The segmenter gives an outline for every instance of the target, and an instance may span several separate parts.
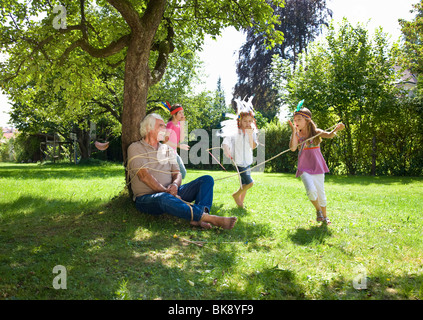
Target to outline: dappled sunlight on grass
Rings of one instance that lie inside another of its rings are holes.
[[[271,174],[253,173],[254,186],[248,193],[245,201],[246,209],[237,208],[231,196],[238,186],[237,177],[219,180],[233,173],[217,171],[189,171],[184,184],[203,174],[210,174],[215,178],[214,201],[211,213],[224,216],[235,216],[239,219],[233,230],[213,229],[206,231],[168,215],[154,217],[138,212],[124,187],[123,167],[117,164],[102,166],[44,166],[28,165],[0,166],[1,196],[0,236],[2,244],[0,248],[0,299],[306,299],[423,299],[422,218],[423,178],[386,179],[389,183],[369,183],[370,177],[328,177],[326,184],[328,199],[328,214],[334,224],[326,226],[316,222],[314,211],[306,196],[301,181],[288,174]],[[52,289],[53,267],[59,264],[65,266],[68,272],[68,290]],[[367,290],[357,290],[352,285],[360,266],[366,271]],[[19,179],[19,175],[26,175],[26,179]]]

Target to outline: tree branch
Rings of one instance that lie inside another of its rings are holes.
[[[141,21],[144,28],[151,28],[154,30],[156,30],[163,16],[165,9],[165,7],[167,0],[150,0],[147,5],[147,7],[142,17]]]
[[[122,123],[121,116],[118,112],[111,107],[108,103],[105,103],[95,99],[91,100],[98,105],[103,108],[108,112],[120,123]]]
[[[133,32],[139,32],[143,29],[142,28],[140,17],[138,13],[131,3],[129,1],[125,0],[107,0],[108,3],[112,6],[121,14],[123,18],[127,23]],[[154,2],[158,0],[153,0],[155,1],[151,1],[149,2]]]
[[[124,58],[120,60],[115,63],[111,63],[107,62],[107,65],[114,69],[115,68],[119,66],[121,64],[125,62],[125,58]]]
[[[121,50],[129,45],[130,35],[125,35],[117,40],[112,42],[106,47],[99,49],[93,47],[83,39],[79,39],[72,43],[65,51],[62,55],[59,64],[63,64],[65,60],[69,55],[75,48],[79,47],[93,57],[99,58],[103,58],[108,57],[117,53],[121,51]]]
[[[80,0],[81,21],[81,25],[82,27],[81,29],[83,38],[87,43],[88,41],[88,33],[86,21],[85,14],[85,0]]]
[[[159,53],[154,69],[151,74],[149,85],[151,86],[159,82],[165,73],[170,53],[174,52],[174,43],[173,45],[174,31],[171,25],[169,20],[167,20],[168,25],[167,30],[167,35],[166,39],[158,44],[153,46],[152,50],[157,50]]]

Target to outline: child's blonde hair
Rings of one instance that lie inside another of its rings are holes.
[[[254,112],[250,111],[251,112],[242,112],[238,115],[237,120],[237,124],[238,128],[241,128],[241,121],[243,117],[249,116],[253,118],[253,123],[256,129],[256,126],[257,128],[255,116]]]

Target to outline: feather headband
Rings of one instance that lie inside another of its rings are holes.
[[[235,99],[234,100],[236,103],[237,110],[237,114],[238,116],[242,113],[248,113],[254,115],[255,113],[254,106],[253,108],[252,102],[254,95],[248,99],[248,101],[244,99],[245,100]]]
[[[172,115],[173,115],[182,110],[183,110],[182,106],[180,106],[178,107],[174,110],[169,113]]]
[[[171,107],[169,103],[170,102],[165,101],[167,102],[161,102],[161,103],[164,107],[165,108],[161,107],[166,111],[171,112]]]
[[[311,119],[310,115],[309,115],[305,113],[300,111],[304,103],[304,100],[301,100],[298,104],[296,110],[294,114],[294,116],[296,115],[300,115],[306,118]]]
[[[161,102],[161,104],[166,108],[164,108],[165,110],[170,112],[171,115],[176,114],[178,111],[183,110],[182,106],[180,106],[174,110],[172,112],[171,110],[171,106],[169,102],[167,101],[165,102]]]
[[[226,117],[231,119],[220,122],[221,128],[217,134],[219,136],[225,137],[234,135],[238,133],[239,127],[240,115],[246,113],[251,115],[255,120],[255,111],[252,102],[254,96],[251,96],[248,100],[234,99],[236,103],[237,110],[236,115],[228,113],[223,114]],[[254,120],[254,122],[252,126],[255,133],[257,132],[257,128]]]

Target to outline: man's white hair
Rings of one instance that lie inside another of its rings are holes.
[[[141,121],[140,126],[140,130],[141,138],[145,138],[149,131],[150,131],[155,128],[156,119],[164,121],[160,115],[154,113],[150,113],[152,114],[149,114]]]

